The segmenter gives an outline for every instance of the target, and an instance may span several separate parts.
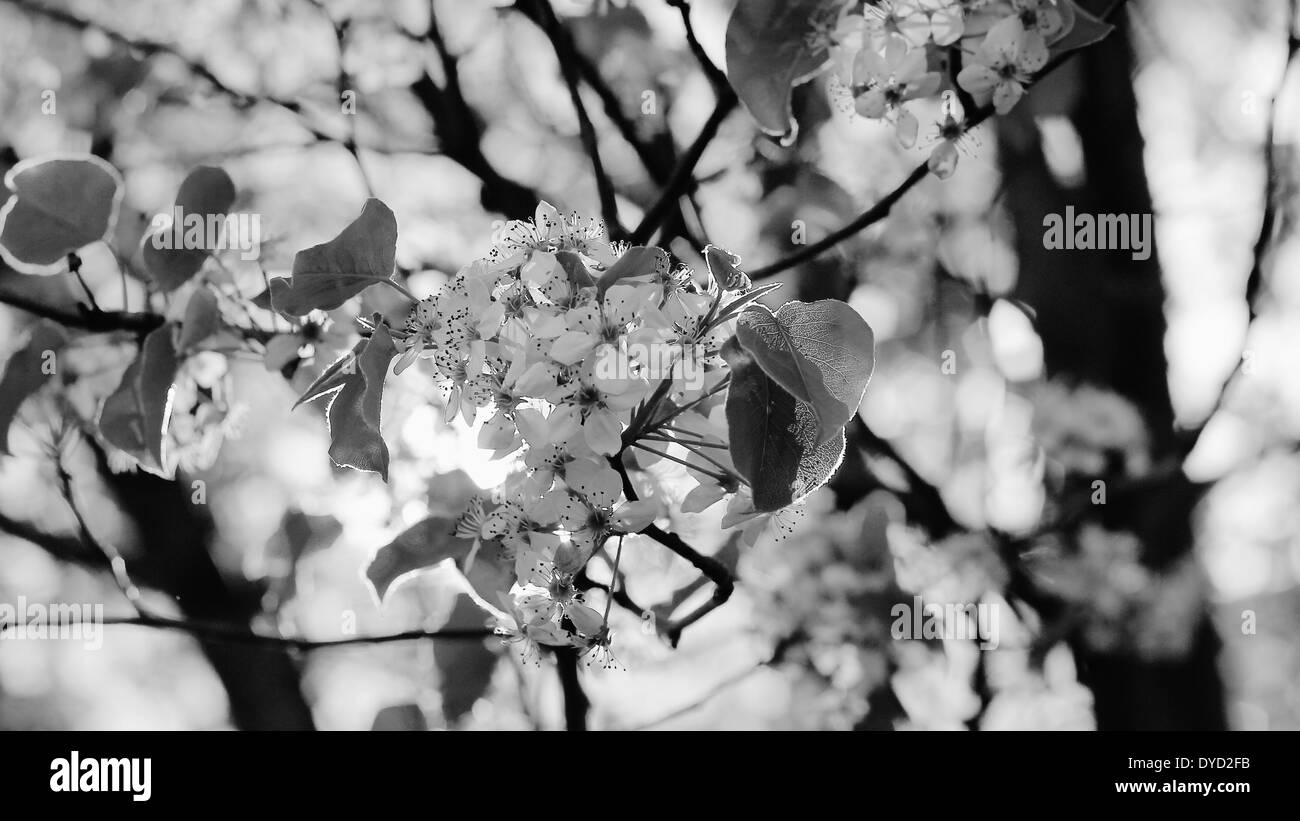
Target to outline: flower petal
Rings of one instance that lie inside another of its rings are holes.
[[[661,506],[657,501],[649,500],[638,500],[636,501],[628,501],[620,505],[615,512],[614,522],[621,530],[631,533],[639,532],[654,522],[661,512]]]
[[[583,331],[567,331],[557,338],[550,348],[549,355],[555,361],[565,365],[573,365],[585,359],[596,346],[599,340],[595,337]]]
[[[621,447],[622,427],[617,417],[610,411],[598,408],[590,412],[583,424],[583,432],[585,441],[596,453],[609,456],[617,454]]]

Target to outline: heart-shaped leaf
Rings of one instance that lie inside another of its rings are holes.
[[[764,512],[777,510],[794,502],[821,486],[832,476],[843,458],[846,441],[842,429],[828,440],[818,444],[818,422],[810,405],[795,398],[769,377],[748,352],[733,338],[723,347],[722,354],[731,368],[731,378],[725,409],[729,430],[729,448],[736,468],[751,485],[755,509]]]
[[[93,154],[75,157],[22,161],[6,174],[5,185],[13,194],[0,209],[0,250],[15,269],[29,273],[54,264],[86,245],[104,239],[113,229],[123,190],[121,175],[110,165]]]
[[[7,439],[8,431],[24,400],[34,393],[57,373],[57,354],[67,342],[67,335],[61,326],[49,321],[41,321],[33,329],[24,345],[12,354],[5,366],[3,375],[0,379],[0,453],[9,454]]]
[[[792,116],[791,89],[815,76],[828,61],[827,36],[818,34],[833,25],[843,3],[838,0],[740,0],[729,18],[726,34],[726,63],[728,80],[763,132],[787,142],[794,140],[798,128]]]
[[[146,467],[161,470],[163,465],[162,442],[167,425],[170,400],[170,390],[180,363],[174,341],[175,323],[166,323],[147,335],[138,355],[125,372],[118,388],[105,400],[98,422],[101,433],[108,442],[136,458]]]
[[[761,304],[749,305],[739,314],[736,339],[754,358],[765,373],[795,397],[810,404],[818,422],[817,444],[829,441],[851,419],[859,407],[874,366],[873,332],[864,319],[846,303],[828,299],[810,303],[791,301],[781,306],[775,314]]]
[[[331,440],[329,456],[337,465],[378,473],[387,481],[389,454],[380,431],[380,417],[384,379],[397,350],[383,322],[377,324],[358,360],[353,373],[345,374],[343,385],[329,405],[327,415]]]
[[[449,559],[460,565],[473,547],[473,541],[456,537],[456,520],[445,517],[429,517],[410,527],[377,551],[366,567],[365,574],[377,602],[382,605],[391,591],[401,582],[420,572],[434,567]]]
[[[397,226],[394,214],[382,201],[372,198],[366,202],[360,215],[333,240],[301,251],[295,256],[291,278],[273,278],[270,282],[270,299],[274,309],[289,316],[302,316],[313,310],[333,310],[372,285],[388,280],[394,270],[396,257]]]
[[[224,220],[236,198],[236,189],[229,175],[220,167],[200,166],[190,173],[182,183],[177,195],[169,224],[157,227],[143,239],[142,255],[148,277],[164,292],[172,291],[195,275],[210,255],[217,250],[214,237],[209,236],[208,226]],[[196,225],[203,241],[193,243]]]

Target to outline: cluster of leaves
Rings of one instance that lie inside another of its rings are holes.
[[[139,349],[115,390],[103,398],[93,427],[115,463],[169,475],[179,467],[204,467],[214,459],[222,437],[236,426],[238,408],[230,400],[225,356],[245,343],[256,344],[264,335],[254,329],[229,326],[223,319],[215,291],[203,288],[192,290],[176,318],[145,312],[108,314],[93,306],[80,305],[78,315],[58,318],[92,333],[126,331],[136,334]],[[112,241],[124,185],[118,172],[98,157],[80,156],[19,162],[4,180],[11,193],[0,212],[0,250],[7,264],[21,273],[36,277],[70,272],[80,276],[81,259],[76,254],[90,244]],[[6,368],[4,379],[9,399],[2,435],[6,433],[23,400],[59,374],[58,356],[78,339],[66,328],[48,320],[38,324]],[[150,288],[158,294],[171,294],[199,273],[210,254],[198,240],[192,248],[164,247],[146,240],[139,249]],[[235,188],[229,176],[219,168],[200,167],[187,177],[176,196],[176,207],[207,222],[209,216],[221,222],[235,201]],[[106,347],[114,340],[100,339]]]

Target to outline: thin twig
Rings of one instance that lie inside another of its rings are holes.
[[[730,93],[730,85],[726,75],[719,67],[714,64],[705,51],[696,34],[690,15],[690,4],[684,0],[666,0],[668,5],[678,9],[685,29],[685,35],[689,48],[705,74],[716,95],[722,96]]]
[[[600,590],[610,597],[614,602],[643,621],[651,611],[641,606],[634,601],[627,592],[623,573],[619,572],[616,579],[612,580],[613,588],[611,593],[611,585],[593,580],[589,577],[584,568],[575,579],[575,587],[581,591],[594,590]]]
[[[778,261],[749,272],[752,281],[756,283],[783,272],[795,266],[820,255],[888,216],[895,204],[909,191],[929,175],[928,163],[922,162],[896,187],[872,206],[845,225],[818,241],[805,246],[798,251]]]
[[[713,596],[693,612],[669,625],[663,632],[671,645],[676,647],[685,628],[727,601],[735,590],[735,579],[730,569],[716,558],[702,554],[675,533],[671,533],[652,524],[642,530],[640,534],[651,538],[690,563],[715,585]],[[624,494],[630,502],[637,500],[638,496],[626,468],[619,458],[611,458],[610,462],[619,474],[623,485]]]
[[[697,465],[693,465],[687,461],[680,458],[644,445],[639,442],[633,442],[632,447],[640,449],[665,459],[675,462],[716,480],[721,483],[725,483],[729,479],[725,475],[707,470]]]
[[[631,234],[628,241],[634,244],[643,244],[658,230],[677,201],[682,196],[695,184],[693,173],[696,165],[708,146],[716,136],[721,124],[736,106],[738,101],[733,91],[718,99],[713,111],[705,122],[696,138],[680,158],[660,197],[646,213],[641,222]]]
[[[612,238],[621,239],[626,233],[618,218],[617,201],[612,181],[604,167],[598,144],[598,137],[580,93],[580,80],[576,66],[577,60],[573,43],[565,34],[549,0],[530,0],[536,9],[538,21],[554,48],[562,77],[567,88],[578,122],[580,139],[592,165],[602,216]]]
[[[445,639],[458,640],[481,639],[492,636],[493,632],[487,628],[475,629],[413,630],[390,634],[318,640],[295,637],[273,636],[256,633],[241,625],[221,622],[192,620],[150,615],[151,616],[110,617],[94,621],[84,620],[68,622],[33,622],[21,624],[25,629],[85,626],[134,626],[183,632],[204,640],[249,646],[286,648],[307,651],[336,647],[389,643],[425,639]],[[0,623],[0,632],[19,625]]]
[[[334,32],[338,54],[338,63],[336,89],[340,103],[348,92],[353,94],[353,103],[357,102],[357,92],[354,82],[346,68],[347,37],[351,22],[347,17],[335,21],[323,3],[313,2],[327,18]],[[357,141],[358,128],[357,124],[358,114],[355,108],[352,112],[342,111],[347,122],[345,139],[339,141],[352,157],[358,170],[359,176],[367,197],[374,197],[374,188],[361,157]]]
[[[925,479],[909,461],[901,455],[891,442],[872,431],[860,416],[855,415],[846,432],[852,440],[872,455],[885,458],[896,464],[903,473],[908,485],[908,493],[900,495],[913,520],[923,522],[931,538],[939,539],[961,529],[949,510],[938,488]]]
[[[80,285],[87,298],[89,307],[92,312],[96,312],[100,311],[100,307],[93,293],[88,284],[81,274],[81,268],[82,262],[79,256],[75,253],[68,253],[68,264],[69,272],[73,274]]]
[[[428,27],[422,38],[435,49],[441,67],[442,85],[438,85],[428,71],[411,86],[411,91],[434,121],[439,148],[443,155],[456,162],[479,178],[483,184],[480,200],[486,209],[500,211],[510,218],[524,218],[532,215],[541,197],[536,191],[501,174],[489,161],[482,151],[483,125],[481,116],[469,104],[464,95],[460,80],[459,57],[451,52],[442,34],[436,13],[431,10]]]
[[[649,143],[639,136],[635,122],[624,112],[621,99],[601,75],[598,68],[593,61],[579,50],[571,34],[562,26],[555,34],[567,41],[566,49],[574,63],[580,78],[600,100],[606,117],[637,155],[652,181],[661,185],[670,175],[675,162],[671,138]],[[545,31],[536,2],[517,2],[513,7]],[[669,136],[661,133],[660,138]]]
[[[111,544],[99,541],[94,535],[73,494],[72,478],[63,461],[62,444],[57,441],[53,443],[55,466],[62,497],[74,516],[81,541],[88,547],[103,555],[108,561],[110,570],[116,584],[126,600],[131,604],[141,618],[150,616],[142,602],[140,590],[133,582],[127,570],[125,559],[119,550]],[[70,439],[68,447],[75,446],[77,439]]]

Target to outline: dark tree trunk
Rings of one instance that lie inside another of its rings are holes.
[[[187,618],[247,625],[259,607],[260,591],[252,587],[242,590],[223,577],[209,552],[215,528],[205,509],[192,503],[187,485],[175,480],[169,481],[144,473],[113,474],[107,471],[101,456],[100,473],[124,514],[134,523],[138,536],[139,559],[130,565],[134,579],[173,596]],[[201,647],[228,694],[232,722],[242,730],[314,730],[313,716],[300,688],[299,670],[293,658],[284,650],[201,640]]]
[[[1036,130],[1025,110],[999,122],[999,149],[1020,269],[1014,296],[1034,307],[1049,376],[1108,387],[1139,406],[1152,432],[1153,461],[1177,458],[1164,348],[1164,292],[1157,257],[1136,261],[1128,251],[1045,250],[1044,217],[1072,206],[1077,214],[1152,214],[1132,82],[1133,56],[1123,16],[1116,31],[1099,45],[1086,50],[1033,93],[1046,99],[1071,101],[1070,118],[1082,141],[1086,178],[1076,187],[1064,187],[1049,171]],[[1181,659],[1156,662],[1131,656],[1100,654],[1074,641],[1082,681],[1093,689],[1100,729],[1223,729],[1226,724],[1217,658],[1220,642],[1203,613],[1190,654]],[[1201,492],[1179,472],[1169,481],[1128,498],[1113,493],[1106,508],[1097,512],[1109,529],[1133,531],[1142,539],[1144,562],[1157,570],[1188,554],[1192,547],[1191,514]]]

